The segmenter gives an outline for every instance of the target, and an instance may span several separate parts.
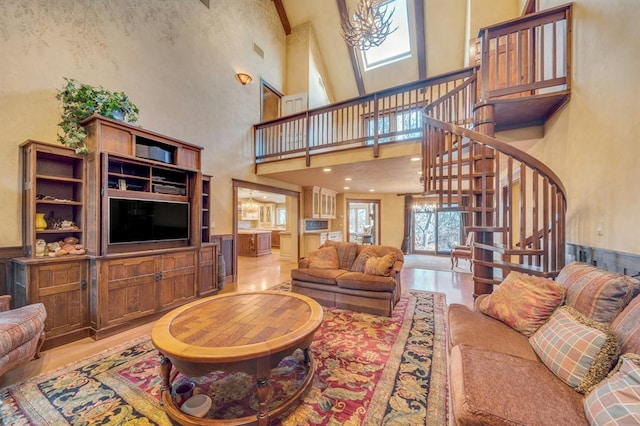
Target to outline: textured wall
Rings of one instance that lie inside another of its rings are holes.
[[[139,124],[145,128],[203,146],[203,172],[213,175],[212,219],[216,225],[213,233],[230,233],[232,228],[232,194],[231,177],[254,181],[252,125],[260,120],[260,77],[279,90],[284,90],[285,35],[271,0],[227,0],[211,2],[210,10],[197,0],[4,0],[0,4],[0,48],[3,58],[0,62],[0,156],[0,192],[3,202],[0,219],[5,226],[0,227],[0,246],[20,246],[21,195],[18,145],[27,139],[55,142],[61,107],[55,97],[57,89],[63,86],[63,76],[116,91],[125,91],[141,110]],[[254,83],[242,87],[234,75],[241,71],[253,75]],[[264,59],[254,52],[253,42],[264,51]]]
[[[636,254],[640,254],[640,233],[637,217],[640,205],[637,187],[640,180],[640,145],[637,140],[640,123],[640,109],[637,104],[640,97],[640,56],[638,50],[640,11],[637,2],[629,0],[615,0],[604,2],[597,0],[579,0],[574,2],[572,93],[569,103],[547,125],[544,139],[533,148],[531,153],[553,169],[563,181],[568,192],[567,241],[579,245]],[[562,1],[543,1],[541,7],[547,8],[566,3]]]

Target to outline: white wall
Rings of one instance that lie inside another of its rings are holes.
[[[567,242],[630,253],[640,254],[640,227],[637,219],[640,206],[638,187],[640,180],[640,144],[637,139],[640,126],[640,109],[637,104],[640,97],[640,57],[639,53],[640,27],[640,7],[634,0],[578,0],[573,3],[573,59],[571,99],[561,112],[547,124],[545,138],[532,149],[531,153],[553,169],[563,181],[568,193]],[[541,1],[541,9],[553,7],[566,2],[559,1]]]
[[[27,139],[55,142],[61,107],[55,96],[67,76],[114,91],[125,91],[140,109],[140,126],[204,147],[202,166],[203,172],[214,176],[212,183],[212,221],[216,225],[212,233],[230,233],[232,229],[232,178],[256,180],[253,171],[254,155],[252,125],[259,121],[261,76],[280,91],[284,86],[285,35],[271,0],[213,1],[209,10],[198,0],[61,0],[44,2],[37,0],[3,0],[0,9],[0,50],[4,59],[0,62],[0,165],[0,193],[4,202],[0,214],[0,246],[21,246],[21,193],[18,145]],[[252,74],[254,83],[243,87],[235,78],[237,71]],[[264,52],[264,59],[253,51],[254,41]]]

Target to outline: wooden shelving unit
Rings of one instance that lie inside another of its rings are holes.
[[[82,156],[63,146],[28,140],[21,145],[23,168],[23,257],[15,259],[12,290],[16,306],[44,302],[47,313],[45,349],[88,336],[100,338],[151,320],[169,310],[202,296],[217,293],[217,255],[220,245],[210,241],[210,201],[211,179],[200,172],[200,147],[104,117],[94,116],[83,122],[89,136],[86,141],[90,153]],[[164,237],[133,240],[110,239],[111,225],[132,215],[142,224],[152,224],[152,229],[166,230]],[[86,255],[36,256],[36,241],[43,240],[48,244],[65,238],[74,236],[86,250]],[[183,213],[181,223],[176,224],[176,216],[165,212],[170,204]],[[36,229],[36,213],[44,214],[47,225],[46,229]],[[119,214],[112,223],[109,218],[112,212]],[[152,213],[138,207],[153,207]],[[177,237],[172,232],[176,229],[181,230]],[[162,220],[155,221],[163,210]]]

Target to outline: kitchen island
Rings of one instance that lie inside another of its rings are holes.
[[[270,230],[248,229],[238,230],[238,256],[250,256],[254,257],[271,254],[271,237],[272,235]]]

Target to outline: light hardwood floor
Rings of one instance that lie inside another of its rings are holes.
[[[132,339],[149,333],[154,323],[152,322],[97,341],[87,338],[42,352],[40,359],[33,360],[23,366],[8,372],[0,378],[0,387],[4,387],[53,370],[108,349]],[[436,263],[442,269],[448,269],[449,258],[433,258],[424,263],[418,255],[413,255],[407,259],[407,263],[416,267],[404,267],[401,273],[403,292],[410,289],[441,292],[446,294],[447,303],[460,303],[471,306],[473,302],[472,294],[473,290],[472,278],[463,264],[454,271],[446,270],[426,270],[418,267]],[[238,291],[252,291],[265,290],[290,279],[290,269],[297,267],[294,263],[279,261],[279,253],[276,248],[272,254],[256,258],[248,257],[238,257],[238,282],[225,284],[222,293]]]

